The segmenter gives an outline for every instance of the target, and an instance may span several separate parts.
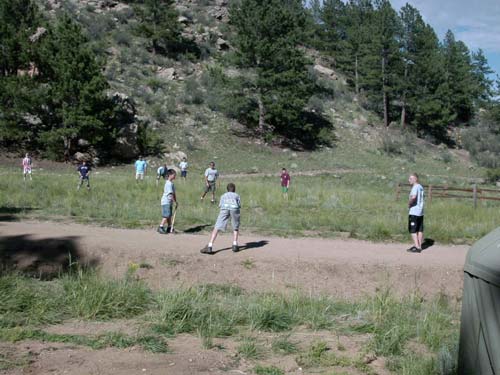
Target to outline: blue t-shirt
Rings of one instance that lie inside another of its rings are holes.
[[[419,216],[423,216],[424,214],[424,190],[421,184],[415,184],[412,188],[410,194],[410,200],[412,197],[416,197],[416,199],[412,206],[410,207],[409,211],[409,215]]]
[[[140,173],[144,173],[147,166],[147,162],[144,160],[137,160],[135,163],[136,172]]]
[[[78,167],[78,171],[82,177],[87,177],[91,169],[90,166],[86,165],[82,165]]]

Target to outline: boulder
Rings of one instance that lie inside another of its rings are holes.
[[[29,37],[30,42],[34,43],[37,42],[40,38],[40,37],[44,35],[47,31],[48,30],[43,27],[38,27],[35,33]]]
[[[315,72],[319,73],[320,74],[325,75],[331,78],[332,79],[337,80],[338,78],[334,70],[331,69],[318,64],[315,64],[313,68]]]
[[[177,152],[166,153],[163,155],[168,165],[172,164],[177,165],[183,158],[187,158],[187,154],[181,151],[175,151]]]
[[[73,157],[77,162],[88,161],[89,157],[89,155],[85,153],[77,152],[73,155]]]
[[[222,51],[230,49],[230,46],[228,42],[221,38],[218,38],[216,42],[217,48]]]
[[[178,22],[185,25],[190,24],[192,21],[188,18],[184,16],[179,16],[178,18]]]
[[[77,144],[80,147],[87,147],[91,144],[90,143],[89,141],[82,138],[83,139],[78,139]]]
[[[157,73],[156,73],[158,77],[166,80],[171,81],[175,80],[177,78],[177,74],[175,69],[173,68],[166,68],[160,67],[159,69],[158,67]]]

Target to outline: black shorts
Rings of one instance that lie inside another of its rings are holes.
[[[187,177],[187,171],[185,170],[183,171],[181,171],[181,177]]]
[[[424,230],[424,216],[421,216],[409,215],[408,225],[408,229],[410,233],[414,233],[423,232]]]

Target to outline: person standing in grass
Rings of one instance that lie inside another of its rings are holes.
[[[422,250],[424,223],[424,188],[418,183],[418,174],[414,173],[409,176],[409,182],[412,187],[410,193],[408,206],[409,208],[409,215],[408,228],[414,243],[415,244],[406,251],[416,253],[420,253]]]
[[[173,181],[175,180],[176,176],[176,171],[170,168],[167,172],[167,180],[164,186],[164,191],[161,199],[161,203],[162,219],[160,225],[157,230],[161,234],[166,234],[171,232],[173,205],[175,204],[175,208],[177,209],[178,204],[177,202],[175,189]],[[165,224],[167,224],[167,228],[165,230]]]
[[[233,230],[233,237],[232,252],[239,252],[238,239],[239,235],[241,202],[240,197],[236,192],[236,187],[234,183],[229,183],[227,186],[227,192],[221,196],[219,205],[220,211],[214,228],[211,235],[208,245],[201,250],[201,253],[206,254],[213,254],[213,244],[217,237],[219,231],[225,231],[229,220],[230,218]]]
[[[140,179],[141,181],[143,180],[147,170],[147,164],[146,160],[143,160],[142,156],[139,156],[138,160],[135,163],[135,167],[136,173],[135,178],[137,183]]]
[[[215,164],[213,161],[209,163],[209,168],[207,168],[204,174],[205,182],[205,188],[203,193],[201,197],[202,202],[208,192],[212,192],[212,196],[211,203],[215,203],[216,182],[219,176],[217,169],[215,168]]]
[[[25,182],[26,180],[26,178],[28,174],[31,182],[32,180],[32,160],[29,154],[30,153],[26,153],[25,157],[22,161],[23,171],[23,177]]]
[[[91,167],[86,164],[88,163],[84,160],[77,170],[79,175],[79,183],[77,187],[77,190],[81,190],[80,189],[84,182],[86,182],[87,191],[88,190],[90,190],[90,183],[89,178],[91,170]]]
[[[159,167],[157,170],[156,183],[156,187],[157,185],[158,187],[160,178],[164,178],[165,179],[167,175],[168,168],[166,164],[163,164],[165,165]]]
[[[290,180],[290,176],[287,171],[286,168],[282,168],[281,177],[281,184],[282,192],[284,196],[284,198],[288,200],[288,192],[290,184],[291,178]]]
[[[187,175],[188,163],[186,158],[185,156],[179,164],[179,166],[181,173],[181,178],[183,178],[185,182],[186,181]]]

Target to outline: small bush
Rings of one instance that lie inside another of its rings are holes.
[[[256,344],[254,340],[246,339],[244,342],[237,347],[237,353],[242,357],[246,359],[261,359],[263,356],[263,350]]]
[[[491,183],[495,183],[498,181],[500,181],[500,168],[496,168],[492,169],[488,169],[486,172],[486,177],[487,181]]]
[[[404,146],[404,144],[402,138],[389,134],[385,134],[382,138],[381,143],[381,147],[382,151],[390,155],[398,155],[403,154]]]

